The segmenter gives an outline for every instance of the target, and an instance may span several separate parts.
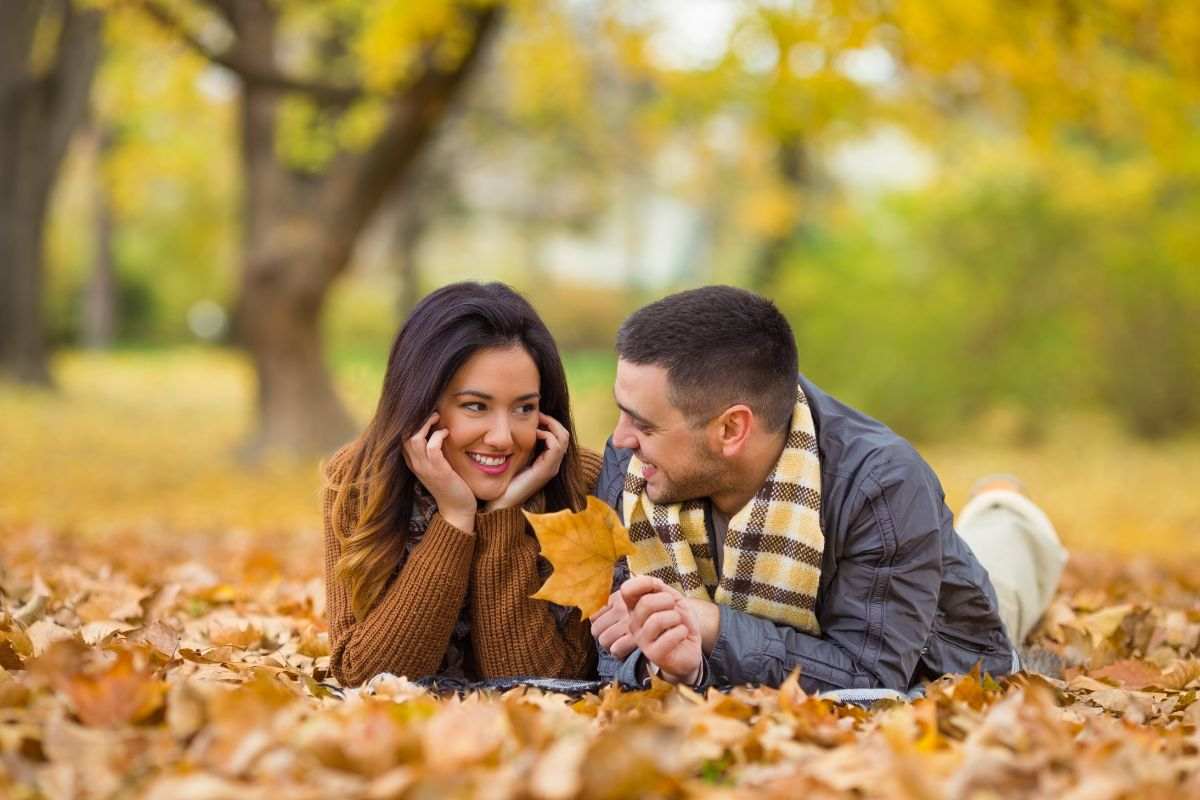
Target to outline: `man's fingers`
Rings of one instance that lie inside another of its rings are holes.
[[[609,612],[619,606],[623,611],[624,607],[619,590],[611,593],[606,604],[602,609],[591,616],[590,620],[595,621],[602,617]]]
[[[650,615],[640,627],[637,637],[640,642],[653,642],[667,631],[674,627],[683,625],[682,615],[674,608],[656,612]]]
[[[689,633],[686,627],[682,625],[677,625],[667,630],[651,642],[639,641],[639,645],[644,655],[659,666],[670,663],[670,658],[674,650],[687,639]]]
[[[592,618],[591,630],[594,636],[599,636],[603,631],[625,619],[628,615],[623,608],[615,608],[607,605],[605,609]]]
[[[649,576],[637,576],[627,580],[620,586],[620,592],[627,606],[631,609],[635,607],[642,596],[654,592],[662,591],[668,588],[660,579]]]
[[[622,638],[629,636],[628,626],[621,623],[617,623],[604,630],[597,638],[598,643],[602,646],[611,651],[613,643]]]
[[[633,652],[636,647],[636,643],[631,635],[626,634],[611,644],[608,648],[609,652],[617,659],[622,660],[626,658]]]
[[[642,596],[635,607],[630,611],[631,626],[635,634],[646,622],[655,613],[676,609],[676,601],[671,595],[664,593],[656,593]]]

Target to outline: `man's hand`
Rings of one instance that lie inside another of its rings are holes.
[[[703,652],[706,656],[711,655],[720,633],[720,613],[718,605],[707,600],[688,597],[685,601],[695,614],[697,618],[702,639],[702,646]]]
[[[627,581],[621,586],[620,593],[629,611],[628,628],[635,644],[669,682],[693,684],[700,678],[703,658],[700,624],[695,611],[682,594],[659,579],[640,575]]]
[[[599,644],[618,660],[624,660],[636,647],[628,626],[629,610],[619,589],[610,595],[608,602],[602,610],[591,617],[591,632]]]

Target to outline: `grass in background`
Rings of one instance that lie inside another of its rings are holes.
[[[1,387],[0,397],[0,526],[45,526],[98,535],[132,528],[193,535],[244,530],[248,535],[307,535],[319,549],[318,461],[273,462],[251,471],[235,463],[232,453],[251,423],[252,375],[248,363],[237,353],[207,348],[184,348],[161,351],[62,354],[54,363],[59,393]],[[1011,447],[992,434],[920,447],[943,479],[952,508],[960,507],[974,479],[987,472],[1008,471],[1020,475],[1057,525],[1072,550],[1156,554],[1167,557],[1200,556],[1200,494],[1191,490],[1191,476],[1200,460],[1200,442],[1195,437],[1153,445],[1129,439],[1104,417],[1076,416],[1053,425],[1046,441],[1034,448]],[[580,441],[588,447],[601,448],[615,418],[611,397],[613,363],[607,351],[572,353],[566,359]],[[358,419],[364,422],[376,404],[386,353],[341,351],[333,361],[340,388]]]

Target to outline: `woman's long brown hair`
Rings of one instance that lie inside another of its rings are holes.
[[[486,348],[522,346],[536,363],[540,378],[540,411],[558,420],[570,433],[570,442],[559,473],[542,489],[547,511],[580,508],[585,494],[564,369],[552,336],[529,303],[505,284],[464,282],[443,287],[424,298],[414,309],[392,344],[379,405],[367,428],[326,470],[328,484],[335,492],[331,524],[344,545],[333,577],[347,585],[354,616],[361,621],[379,600],[402,562],[413,507],[416,479],[403,459],[403,441],[414,435],[436,407],[436,403],[455,373],[475,352]]]

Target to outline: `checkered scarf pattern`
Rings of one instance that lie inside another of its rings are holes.
[[[641,461],[632,456],[625,478],[623,501],[625,523],[636,552],[627,558],[631,574],[656,576],[687,596],[705,599],[817,635],[821,632],[815,613],[824,542],[820,516],[821,478],[815,428],[805,393],[798,385],[796,404],[784,449],[770,476],[751,501],[730,519],[723,549],[724,575],[718,580],[705,526],[705,504],[702,499],[662,506],[654,504],[646,494]]]

